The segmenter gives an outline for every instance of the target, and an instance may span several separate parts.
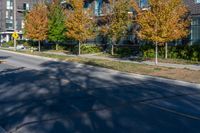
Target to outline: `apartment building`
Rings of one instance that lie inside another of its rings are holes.
[[[6,42],[10,40],[12,40],[12,34],[14,30],[14,18],[13,20],[14,13],[13,11],[14,7],[13,0],[0,0],[0,43]],[[200,0],[183,0],[183,1],[188,7],[190,11],[190,15],[192,20],[190,28],[191,28],[191,30],[190,35],[186,38],[184,43],[189,43],[194,44],[200,42]],[[22,30],[24,25],[24,13],[32,8],[35,3],[40,2],[44,2],[45,0],[16,0],[17,14],[16,12],[17,17],[16,28],[17,26],[17,31],[20,35],[20,38],[23,39],[22,32],[23,34]],[[85,8],[92,8],[93,10],[94,16],[99,17],[100,17],[106,14],[103,9],[107,9],[108,12],[109,10],[109,0],[84,0],[85,4]],[[148,5],[148,0],[137,0],[141,8],[147,7]],[[126,39],[124,40],[128,40],[133,41],[135,37],[133,36],[135,35],[128,35]],[[63,0],[63,4],[67,4],[65,0]],[[46,1],[50,2],[52,0],[46,0]]]
[[[181,40],[180,43],[181,44],[193,44],[200,43],[200,0],[183,0],[183,1],[188,8],[190,13],[191,23],[190,29],[190,33],[188,37]],[[105,13],[102,12],[103,5],[104,7],[105,5],[105,4],[109,4],[109,1],[107,0],[85,0],[88,7],[93,5],[94,13],[96,16],[100,16]],[[136,0],[141,8],[149,7],[148,6],[148,0]],[[133,41],[135,37],[133,36],[135,35],[128,35],[128,39],[127,37],[126,40],[129,39],[127,40]],[[108,5],[106,6],[109,7]]]
[[[193,44],[200,43],[200,0],[184,0],[185,3],[188,7],[190,11],[191,19],[192,20],[191,23],[191,29],[189,39],[192,45]]]
[[[181,44],[200,44],[200,0],[183,0],[184,4],[188,7],[190,15],[191,21],[190,29],[190,33],[188,37],[181,40],[180,43]],[[138,0],[139,3],[141,8],[147,6],[148,4],[148,0]]]
[[[11,40],[12,40],[12,34],[14,31],[14,0],[0,0],[0,43],[7,42]],[[16,29],[19,34],[21,39],[23,38],[22,33],[23,33],[22,31],[24,24],[24,15],[26,11],[30,10],[33,6],[35,4],[38,2],[42,2],[45,0],[16,0]]]

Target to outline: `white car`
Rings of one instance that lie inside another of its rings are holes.
[[[17,45],[16,49],[24,49],[26,48],[22,45]]]

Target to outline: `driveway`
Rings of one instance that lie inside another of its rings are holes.
[[[0,51],[0,60],[4,60],[7,62],[0,65],[0,132],[27,133],[112,133],[110,132],[119,133],[200,133],[200,86],[188,83],[143,76],[129,74],[107,69],[72,63],[53,61],[46,59],[31,57]]]

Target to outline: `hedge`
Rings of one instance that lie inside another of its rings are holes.
[[[197,45],[182,45],[172,46],[168,46],[168,58],[177,59],[183,59],[195,61],[200,61],[200,45],[196,44]],[[155,47],[152,45],[143,45],[140,47],[140,51],[141,51],[144,58],[153,58],[155,55]],[[163,46],[159,46],[158,49],[158,55],[160,58],[164,58],[165,54],[165,47]]]

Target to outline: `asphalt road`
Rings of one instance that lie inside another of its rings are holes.
[[[6,131],[16,133],[104,133],[190,133],[200,133],[200,89],[189,84],[179,84],[170,80],[158,80],[157,78],[132,75],[106,69],[73,63],[66,63],[53,61],[9,53],[0,51],[0,60],[5,60],[6,62],[0,65],[0,133]]]

